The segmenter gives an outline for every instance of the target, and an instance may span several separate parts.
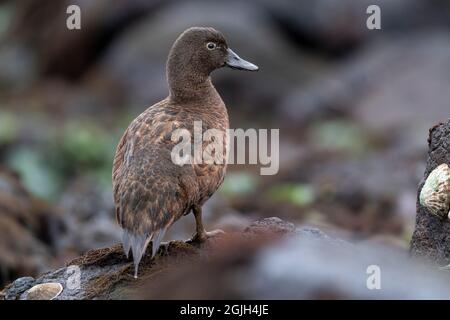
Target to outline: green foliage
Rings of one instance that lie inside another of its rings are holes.
[[[58,175],[48,167],[41,153],[34,149],[17,148],[8,157],[7,162],[9,166],[20,174],[23,183],[32,193],[42,198],[50,200],[56,196],[60,186],[60,180]]]
[[[3,145],[8,144],[14,141],[17,137],[19,133],[19,124],[15,115],[7,112],[1,111],[0,114],[0,145]]]
[[[41,137],[29,145],[19,145],[10,149],[6,157],[7,165],[19,173],[26,187],[37,196],[50,200],[57,198],[58,194],[75,175],[82,175],[90,177],[100,185],[106,188],[111,188],[111,175],[113,158],[117,142],[119,138],[117,134],[108,135],[106,131],[93,123],[76,121],[68,123],[60,128],[49,128],[48,135]],[[19,131],[20,119],[3,112],[0,117],[0,144],[10,142],[15,139]]]
[[[119,138],[116,134],[109,135],[105,130],[93,123],[87,122],[71,122],[64,127],[59,135],[53,137],[50,141],[47,156],[49,162],[58,175],[68,178],[76,174],[81,174],[93,177],[95,181],[97,181],[106,188],[110,188],[111,184],[111,180],[112,164],[116,146]]]
[[[311,205],[315,200],[316,196],[313,187],[307,184],[283,184],[272,187],[273,188],[269,189],[268,194],[269,198],[275,201],[280,202],[291,203],[297,205],[301,207],[305,207]]]
[[[54,151],[62,162],[61,164],[66,167],[69,171],[78,169],[97,168],[104,166],[108,161],[112,161],[112,158],[114,151],[113,141],[106,134],[106,133],[97,127],[91,124],[75,123],[71,123],[64,128],[61,136],[55,137],[54,146],[55,147]]]
[[[235,172],[231,173],[228,173],[225,180],[220,189],[220,192],[230,196],[243,194],[247,194],[252,192],[256,189],[257,185],[257,181],[255,176],[244,172]]]
[[[11,24],[13,13],[14,13],[13,8],[10,4],[7,3],[5,4],[0,5],[0,37],[3,37],[10,26]]]
[[[367,150],[368,146],[367,138],[364,132],[357,126],[349,121],[339,120],[330,120],[332,121],[321,122],[313,126],[311,134],[312,142],[322,149],[341,150],[355,154],[359,154]]]

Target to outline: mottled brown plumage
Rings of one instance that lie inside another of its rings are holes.
[[[139,262],[149,242],[153,241],[152,256],[156,252],[167,228],[181,217],[193,211],[197,222],[195,240],[204,240],[207,236],[201,221],[201,207],[218,188],[223,181],[226,170],[226,164],[187,164],[181,166],[172,162],[171,151],[178,142],[172,142],[172,132],[177,129],[188,129],[193,140],[194,121],[202,121],[202,130],[217,129],[224,132],[229,126],[227,110],[221,98],[211,82],[210,73],[214,70],[226,65],[238,69],[257,70],[257,67],[241,59],[229,49],[225,39],[221,33],[211,28],[190,28],[181,34],[171,49],[167,63],[167,77],[170,91],[168,97],[150,107],[135,119],[126,130],[118,145],[113,166],[113,185],[117,221],[124,230],[123,245],[127,256],[131,248],[133,254],[136,276]],[[207,143],[203,143],[202,148],[206,147]]]

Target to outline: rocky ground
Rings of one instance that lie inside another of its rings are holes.
[[[163,245],[154,259],[147,255],[141,264],[138,280],[134,279],[132,262],[126,258],[120,245],[89,251],[84,255],[70,262],[64,267],[43,274],[35,279],[31,277],[19,278],[1,292],[0,296],[5,300],[28,299],[28,290],[39,284],[56,282],[62,284],[63,290],[55,299],[59,300],[82,299],[444,299],[450,297],[450,274],[435,267],[410,258],[405,250],[381,244],[369,243],[355,245],[326,235],[318,229],[305,227],[299,228],[278,218],[267,218],[252,223],[241,233],[233,233],[209,240],[200,246],[194,246],[181,241],[174,241]],[[381,290],[369,290],[367,282],[374,262],[382,271]],[[74,286],[74,267],[79,270],[79,283]]]

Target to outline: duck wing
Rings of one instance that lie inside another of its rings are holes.
[[[152,256],[154,256],[167,229],[171,224],[189,211],[192,205],[196,186],[195,173],[191,165],[178,166],[172,162],[171,153],[174,144],[170,139],[170,134],[174,128],[167,122],[162,126],[149,124],[143,119],[138,117],[125,132],[119,143],[114,160],[113,169],[113,180],[114,198],[116,209],[116,218],[119,225],[124,229],[123,240],[123,245],[126,255],[132,250],[136,276],[139,263],[148,245],[152,240]]]

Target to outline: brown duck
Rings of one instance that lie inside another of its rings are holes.
[[[195,27],[186,30],[180,35],[171,48],[167,63],[167,78],[170,92],[168,97],[150,107],[135,119],[129,126],[122,137],[116,151],[113,167],[113,187],[117,221],[123,229],[123,247],[127,257],[131,248],[134,261],[136,278],[139,263],[150,241],[152,242],[152,256],[154,256],[167,229],[182,216],[193,212],[196,223],[196,232],[192,241],[203,241],[213,234],[206,232],[202,224],[202,206],[223,182],[226,170],[226,163],[212,164],[196,164],[195,161],[180,166],[172,161],[171,153],[177,142],[172,141],[172,133],[177,129],[186,129],[193,134],[194,121],[202,121],[202,130],[213,129],[224,131],[229,127],[228,114],[224,103],[211,81],[210,74],[216,69],[226,66],[236,69],[256,71],[259,67],[242,59],[229,48],[223,34],[212,28]],[[203,142],[202,149],[207,146]]]

